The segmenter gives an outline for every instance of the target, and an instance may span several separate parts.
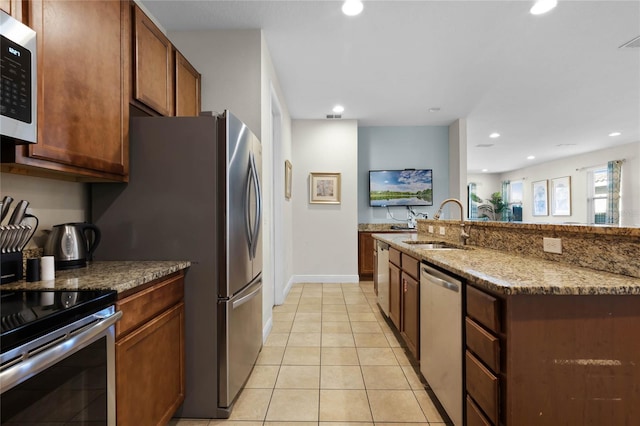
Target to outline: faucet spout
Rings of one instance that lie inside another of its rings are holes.
[[[448,203],[452,202],[458,205],[460,209],[461,224],[461,229],[460,240],[461,244],[465,245],[467,240],[471,236],[465,231],[464,214],[464,209],[462,204],[460,200],[453,198],[448,198],[443,201],[440,206],[438,210],[434,216],[434,220],[438,220],[442,212],[444,206]]]

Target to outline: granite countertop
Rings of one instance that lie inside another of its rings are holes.
[[[640,295],[640,279],[632,277],[563,264],[556,262],[511,254],[506,252],[473,246],[467,246],[460,250],[425,250],[403,242],[410,240],[438,240],[431,237],[409,233],[401,234],[385,234],[373,234],[373,237],[387,243],[399,250],[443,268],[470,281],[475,285],[497,293],[508,295]]]
[[[28,282],[24,280],[3,284],[0,289],[5,290],[40,290],[44,289],[61,290],[80,290],[111,289],[121,293],[160,278],[189,267],[192,264],[188,261],[95,261],[89,263],[87,267],[74,269],[56,271],[56,280],[46,281]]]

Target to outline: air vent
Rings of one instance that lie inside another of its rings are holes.
[[[637,37],[625,43],[619,47],[620,49],[633,48],[640,48],[640,36]]]
[[[327,114],[326,117],[328,119],[341,119],[342,117],[342,115],[340,114]]]
[[[476,146],[476,147],[481,148],[488,148],[494,146],[494,144],[479,144],[477,145]]]

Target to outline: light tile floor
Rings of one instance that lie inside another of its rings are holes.
[[[264,344],[256,365],[228,420],[172,419],[170,426],[276,426],[280,424],[287,426],[310,425],[333,426],[356,423],[360,426],[410,423],[412,425],[445,425],[443,419],[426,391],[415,366],[377,307],[372,281],[358,284],[325,284],[311,283],[294,285],[283,305],[274,307],[272,331]]]

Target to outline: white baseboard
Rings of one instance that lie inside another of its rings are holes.
[[[272,318],[271,316],[264,325],[263,328],[263,343],[267,341],[266,340],[270,333],[273,325]]]

